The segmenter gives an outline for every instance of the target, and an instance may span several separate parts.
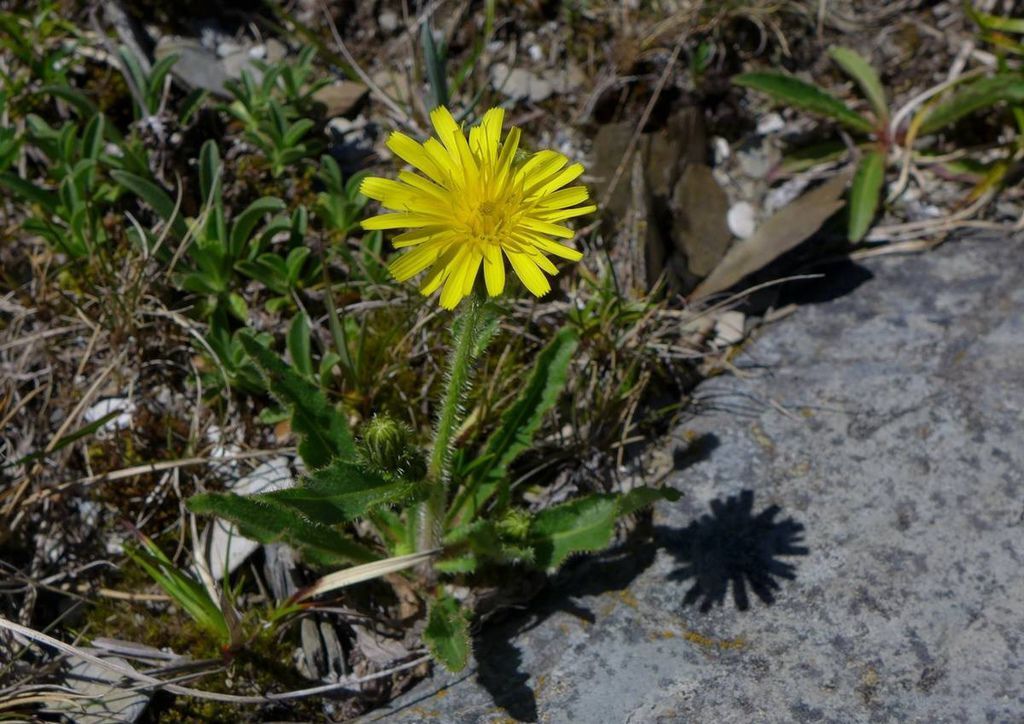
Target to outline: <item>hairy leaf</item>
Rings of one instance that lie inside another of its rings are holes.
[[[319,389],[287,365],[274,353],[259,343],[250,335],[246,334],[239,337],[246,352],[263,371],[269,391],[285,405],[290,407],[292,429],[300,436],[299,453],[306,465],[311,469],[324,467],[335,458],[355,459],[355,445],[343,413],[334,408]]]
[[[327,466],[315,471],[298,486],[256,496],[260,500],[266,500],[293,508],[312,521],[327,525],[335,525],[351,521],[365,514],[374,507],[399,501],[407,501],[415,497],[420,487],[414,483],[388,480],[353,463],[340,459],[335,459]]]
[[[866,234],[876,214],[884,178],[885,156],[882,151],[871,151],[863,156],[858,166],[852,182],[850,196],[848,237],[850,242],[859,242]]]
[[[378,559],[377,555],[330,527],[308,520],[297,510],[281,504],[266,496],[242,496],[232,493],[206,493],[193,496],[187,503],[189,509],[196,514],[215,515],[236,524],[241,535],[265,544],[280,542],[288,543],[296,548],[311,562],[323,565],[369,562]]]
[[[462,670],[468,662],[470,647],[468,616],[453,597],[446,595],[440,595],[431,602],[423,638],[433,656],[443,664],[449,672],[456,673]]]
[[[499,426],[486,442],[481,456],[486,462],[487,467],[479,470],[465,502],[461,507],[476,512],[498,491],[502,499],[501,506],[507,502],[508,490],[508,466],[523,452],[529,448],[545,414],[554,406],[567,380],[570,361],[579,341],[575,330],[567,327],[560,330],[538,356],[528,381],[517,399],[501,416]]]
[[[856,81],[875,112],[879,120],[888,120],[889,111],[885,93],[877,73],[867,60],[850,48],[835,46],[829,49],[830,56],[842,69]]]
[[[609,545],[613,536],[617,510],[617,498],[613,495],[592,495],[543,510],[536,515],[531,526],[531,536],[536,553],[536,565],[541,568],[550,569],[559,567],[571,553],[597,551]]]
[[[736,84],[766,93],[777,100],[799,109],[834,119],[857,131],[868,133],[874,131],[874,125],[867,119],[851,110],[845,103],[815,86],[786,74],[774,72],[755,72],[737,75],[731,80]]]
[[[558,568],[572,553],[596,551],[607,547],[613,538],[615,521],[620,517],[634,512],[660,499],[675,500],[679,498],[679,492],[671,488],[659,488],[639,487],[624,495],[592,495],[549,508],[536,514],[531,524],[529,536],[535,551],[535,566],[545,569]]]
[[[961,85],[951,96],[931,110],[922,122],[919,130],[920,134],[932,133],[957,121],[975,111],[1003,101],[1018,103],[1024,101],[1024,77],[1018,74],[1005,73],[983,78]]]

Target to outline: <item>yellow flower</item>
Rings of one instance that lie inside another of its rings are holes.
[[[362,181],[361,192],[394,212],[371,217],[361,224],[366,230],[408,228],[393,240],[395,248],[413,247],[389,265],[394,278],[402,282],[429,268],[421,283],[421,292],[428,296],[443,286],[440,298],[441,307],[452,310],[472,289],[481,265],[488,295],[498,296],[505,286],[505,258],[529,291],[538,297],[551,290],[546,274],[558,273],[548,254],[577,262],[583,254],[550,238],[572,239],[575,233],[558,222],[595,211],[595,205],[578,206],[589,198],[585,186],[564,187],[582,174],[582,164],[569,164],[566,156],[551,150],[538,151],[517,164],[520,130],[514,127],[501,142],[504,111],[497,107],[486,112],[481,123],[469,130],[468,140],[447,109],[438,107],[430,116],[437,135],[422,144],[397,131],[387,141],[388,148],[419,172],[401,171],[397,181],[372,176]]]

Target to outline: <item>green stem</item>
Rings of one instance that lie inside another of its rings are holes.
[[[452,440],[460,422],[462,402],[469,388],[471,366],[476,339],[479,331],[483,302],[479,295],[474,293],[466,300],[454,341],[454,347],[448,361],[447,381],[439,412],[432,451],[429,462],[428,476],[431,486],[428,499],[420,504],[416,512],[416,547],[419,552],[437,548],[442,536],[441,524],[444,519],[450,473],[451,450]]]

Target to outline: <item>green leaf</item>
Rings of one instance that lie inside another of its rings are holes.
[[[90,435],[100,429],[110,421],[123,413],[121,409],[112,411],[76,430],[60,438],[55,442],[48,446],[48,449],[29,454],[18,459],[8,465],[19,465],[42,458],[51,453],[55,452],[80,439]]]
[[[305,313],[300,310],[295,316],[287,332],[286,344],[292,366],[302,375],[307,378],[313,378],[313,366],[311,354],[311,331]]]
[[[121,170],[112,170],[111,175],[117,183],[149,204],[158,215],[166,221],[170,222],[172,230],[180,240],[187,235],[187,227],[179,209],[176,213],[175,203],[167,193],[155,183],[140,176]]]
[[[203,204],[219,202],[220,197],[220,169],[221,165],[218,145],[213,139],[209,139],[203,143],[200,150],[199,161],[199,171],[200,191]]]
[[[178,113],[178,121],[179,125],[184,126],[188,124],[192,118],[202,105],[209,93],[206,89],[196,88],[189,93],[181,104]]]
[[[431,602],[423,635],[424,640],[433,656],[444,665],[447,670],[453,673],[461,671],[467,664],[470,651],[469,627],[468,616],[453,597],[442,594]]]
[[[81,118],[89,118],[98,112],[97,106],[83,93],[75,89],[69,85],[48,85],[40,88],[35,94],[47,97],[54,96],[66,102],[76,110]]]
[[[670,502],[675,502],[681,498],[681,493],[674,488],[668,487],[653,488],[646,486],[639,486],[624,494],[619,497],[617,513],[619,517],[630,515],[650,506],[660,500],[666,500]]]
[[[833,60],[850,76],[857,82],[865,96],[873,108],[878,119],[884,121],[888,119],[889,111],[885,93],[877,73],[867,60],[850,48],[834,46],[829,49],[829,53]]]
[[[532,445],[533,438],[545,415],[556,403],[567,379],[570,362],[579,341],[575,329],[567,327],[559,331],[537,357],[529,379],[516,400],[501,416],[499,426],[488,439],[480,456],[490,463],[476,475],[476,483],[471,483],[464,504],[453,509],[457,514],[465,508],[475,513],[497,492],[501,498],[499,505],[503,507],[507,502],[508,492],[507,468],[518,456]]]
[[[971,1],[964,3],[965,11],[970,18],[983,29],[987,30],[1019,34],[1024,34],[1024,19],[999,16],[977,10]]]
[[[422,486],[406,481],[387,479],[363,467],[337,458],[329,465],[313,472],[299,486],[260,495],[258,499],[271,501],[294,509],[310,520],[325,525],[336,525],[352,521],[380,506],[400,501],[407,502],[416,496]]]
[[[292,412],[292,429],[300,436],[299,453],[306,465],[311,469],[321,468],[336,458],[355,459],[356,449],[344,413],[334,408],[319,389],[287,365],[273,352],[262,345],[250,334],[240,335],[241,342],[246,352],[261,369],[265,375],[268,389],[283,404],[290,407]]]
[[[223,613],[204,586],[178,569],[173,563],[151,540],[143,538],[143,547],[127,544],[124,547],[125,554],[144,570],[203,629],[216,637],[222,645],[231,641],[231,634],[227,621]]]
[[[853,179],[850,192],[848,238],[851,243],[859,242],[866,234],[876,214],[884,178],[885,156],[882,151],[872,151],[865,154],[860,161]]]
[[[540,511],[533,519],[530,526],[529,539],[535,551],[534,565],[543,569],[558,568],[572,553],[598,551],[608,546],[613,537],[615,521],[620,517],[632,513],[661,499],[674,500],[679,499],[679,492],[672,488],[639,487],[623,495],[595,494]]]
[[[155,114],[159,109],[165,78],[179,58],[178,54],[171,54],[163,58],[152,66],[147,82],[147,86],[144,90],[148,113]]]
[[[59,204],[59,198],[57,193],[37,186],[10,172],[1,172],[0,177],[0,184],[30,203],[35,203],[51,214],[55,212]]]
[[[1006,73],[983,78],[961,85],[953,95],[932,109],[924,119],[919,129],[919,133],[924,134],[932,133],[954,123],[970,113],[1003,101],[1018,103],[1024,102],[1024,77],[1018,74]]]
[[[309,119],[301,119],[290,125],[283,138],[283,145],[286,147],[294,147],[302,137],[315,125],[313,121]]]
[[[447,79],[445,68],[446,56],[443,50],[438,48],[434,40],[433,32],[428,21],[421,24],[421,42],[427,76],[431,89],[431,110],[440,106],[447,106],[449,101]]]
[[[871,122],[850,109],[845,103],[815,86],[786,74],[774,72],[744,73],[733,78],[732,83],[763,92],[788,105],[808,112],[832,118],[855,130],[867,133],[873,132],[875,128]]]
[[[188,500],[187,506],[192,512],[202,515],[215,515],[236,524],[241,535],[265,544],[285,542],[300,550],[309,561],[322,565],[369,562],[378,559],[377,555],[330,527],[308,520],[296,510],[277,502],[266,495],[246,497],[231,493],[205,493],[194,496]]]
[[[842,140],[829,140],[803,146],[785,154],[782,160],[781,171],[787,174],[795,174],[806,170],[818,165],[838,160],[848,153],[848,148]]]
[[[542,569],[551,569],[559,567],[571,553],[601,550],[608,546],[612,539],[618,507],[616,495],[592,495],[543,510],[537,514],[531,524],[530,537],[536,552],[535,564]]]

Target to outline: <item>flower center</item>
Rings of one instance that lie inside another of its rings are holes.
[[[471,204],[463,219],[467,233],[477,241],[485,243],[500,243],[507,235],[511,229],[512,208],[506,199],[486,199],[479,202],[474,208]]]

